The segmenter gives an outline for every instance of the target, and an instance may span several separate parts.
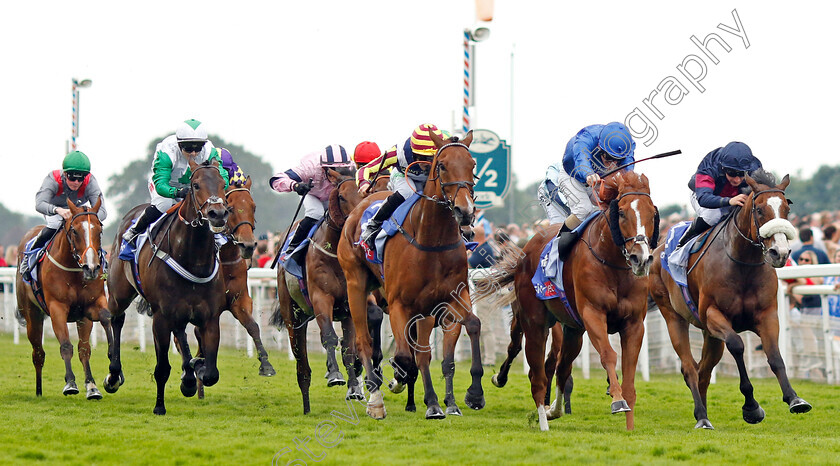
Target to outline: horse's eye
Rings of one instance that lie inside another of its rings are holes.
[[[439,169],[442,171],[446,171],[446,166],[442,163],[440,164],[439,165]]]
[[[341,195],[339,195],[338,198],[340,202],[344,202],[347,200]]]
[[[625,218],[625,212],[623,210],[619,210],[618,214],[620,218]]]
[[[192,190],[196,190],[200,189],[200,187],[198,183],[194,183],[192,187],[194,189]]]

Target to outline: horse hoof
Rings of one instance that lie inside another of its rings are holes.
[[[611,413],[614,414],[631,411],[631,409],[625,400],[620,400],[611,403]]]
[[[457,406],[458,405],[454,405],[450,406],[447,406],[446,411],[445,410],[446,415],[462,416],[462,412],[460,410]]]
[[[809,412],[813,408],[808,402],[803,399],[799,397],[795,397],[789,404],[790,413],[801,414]]]
[[[425,416],[426,419],[445,419],[446,415],[438,405],[428,406]]]
[[[416,412],[416,405],[409,405],[407,404],[405,408],[405,411],[410,412]]]
[[[103,396],[99,390],[95,387],[94,387],[87,389],[86,399],[89,400],[100,400],[104,397]]]
[[[189,363],[189,367],[195,371],[202,368],[204,366],[205,360],[204,358],[203,358],[196,357],[191,359]]]
[[[756,424],[764,420],[765,416],[765,411],[758,405],[757,408],[752,410],[743,409],[743,417],[746,422],[752,424]]]
[[[401,393],[405,388],[405,384],[400,383],[395,379],[393,379],[389,382],[388,387],[389,389],[392,393],[397,394]]]
[[[697,429],[701,429],[714,430],[714,428],[708,419],[702,419],[697,422],[697,423],[694,428]]]
[[[500,388],[504,387],[506,385],[507,379],[499,379],[498,374],[494,374],[491,379],[492,384],[497,387]]]
[[[261,365],[259,372],[259,376],[270,377],[276,375],[276,371],[275,370],[271,364],[266,362],[266,364],[265,365]]]
[[[121,384],[122,383],[117,383],[111,384],[110,379],[111,379],[110,374],[107,374],[103,382],[103,386],[106,392],[112,394],[117,392]]]
[[[387,415],[382,394],[379,390],[371,393],[370,399],[367,405],[366,412],[371,418],[379,420],[384,419]]]
[[[359,386],[353,386],[348,389],[345,400],[364,400],[365,398]]]
[[[79,393],[79,390],[75,382],[68,382],[65,386],[62,393],[66,396],[71,395],[75,395]]]
[[[197,389],[197,385],[194,380],[192,384],[185,384],[183,380],[180,385],[180,389],[183,396],[188,397],[192,397],[196,395]]]
[[[547,419],[550,420],[556,419],[562,417],[564,413],[562,408],[560,408],[561,402],[560,404],[556,398],[549,408],[546,409],[547,413]]]
[[[166,414],[166,410],[165,407],[161,406],[156,406],[153,411],[154,414],[157,415],[164,415]]]
[[[329,375],[327,383],[327,386],[330,387],[342,385],[346,384],[342,374],[339,372],[334,372]]]
[[[471,396],[468,392],[464,400],[468,407],[474,410],[480,410],[485,407],[485,400],[483,395],[475,396]]]

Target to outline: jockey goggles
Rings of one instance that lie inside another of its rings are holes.
[[[76,182],[83,181],[86,176],[86,174],[82,172],[70,171],[66,172],[65,173],[65,177],[67,181],[71,181]]]
[[[724,168],[724,173],[729,176],[734,178],[735,177],[744,177],[745,175],[745,171],[743,170],[739,170],[728,168]]]

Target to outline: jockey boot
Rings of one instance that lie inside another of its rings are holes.
[[[581,222],[575,214],[570,214],[566,219],[563,224],[557,235],[557,246],[559,259],[562,261],[566,261],[568,255],[579,236],[577,232],[573,231]]]
[[[44,247],[49,239],[53,237],[57,230],[52,228],[44,227],[39,233],[31,247],[30,252]],[[32,281],[29,265],[29,255],[24,254],[19,267],[19,271],[23,278],[28,282]]]
[[[696,217],[692,222],[690,226],[686,232],[682,236],[678,243],[678,248],[682,247],[691,239],[701,234],[710,228],[711,226],[706,223],[701,217]]]
[[[382,225],[405,200],[405,199],[399,192],[395,192],[386,199],[377,212],[368,222],[365,230],[361,236],[361,241],[367,244],[371,250],[375,248],[375,240]]]
[[[300,222],[289,244],[284,253],[285,256],[293,252],[307,236],[310,230],[317,224],[318,220],[310,217],[304,217]]]
[[[150,224],[160,218],[163,214],[153,205],[149,205],[137,220],[133,226],[126,230],[122,236],[123,240],[132,245],[136,246],[136,239],[138,235],[146,230]]]

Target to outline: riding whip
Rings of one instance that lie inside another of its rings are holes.
[[[279,245],[278,250],[271,264],[270,268],[274,269],[282,252],[291,230],[298,215],[304,201],[306,195],[302,196],[299,204],[295,213],[285,236],[283,240]],[[313,179],[309,178],[308,186],[311,188],[313,183]]]
[[[663,158],[679,154],[681,154],[681,150],[674,150],[649,157],[625,164],[611,170],[604,174],[601,178],[604,178],[618,171],[631,165],[637,164],[645,161],[654,159]]]

